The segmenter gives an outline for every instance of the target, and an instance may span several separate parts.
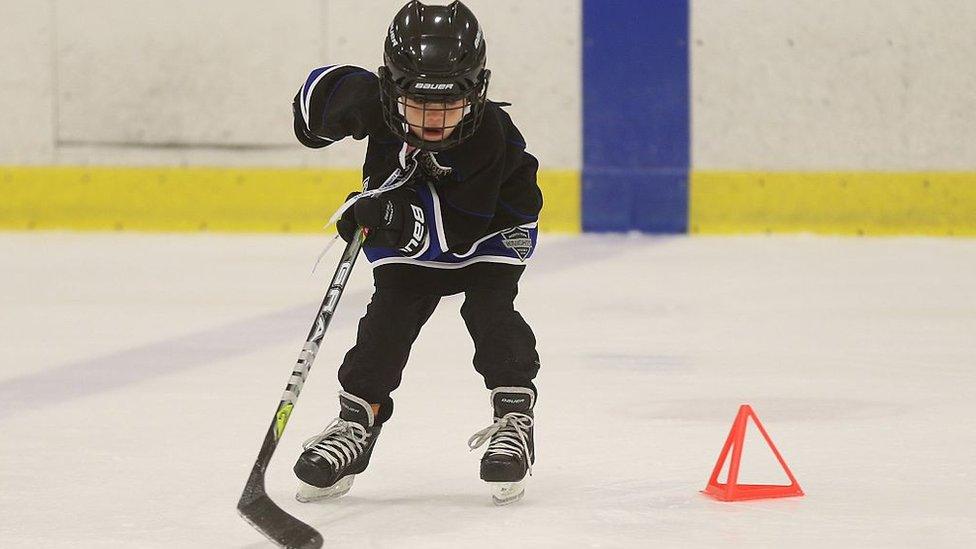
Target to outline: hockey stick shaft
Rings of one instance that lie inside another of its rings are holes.
[[[331,323],[334,313],[359,254],[365,234],[362,229],[357,229],[352,239],[346,246],[327,292],[320,307],[317,317],[310,330],[291,377],[282,396],[273,426],[275,431],[276,444],[281,437],[290,415],[291,408],[297,400],[320,347],[326,331]]]
[[[270,539],[283,547],[317,548],[322,546],[322,536],[312,528],[286,513],[271,501],[265,490],[265,472],[279,442],[317,354],[363,244],[366,235],[363,229],[358,229],[345,248],[328,290],[323,300],[272,420],[238,505],[238,510],[244,519]]]

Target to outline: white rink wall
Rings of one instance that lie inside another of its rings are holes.
[[[54,164],[356,166],[361,163],[362,144],[343,145],[327,152],[301,150],[292,136],[290,102],[309,69],[334,62],[358,64],[372,70],[381,64],[385,29],[403,1],[295,0],[278,6],[255,0],[83,0],[0,0],[2,59],[0,63],[0,164]],[[580,165],[580,2],[572,1],[469,0],[485,28],[489,46],[489,67],[495,72],[490,97],[515,103],[511,110],[536,155],[550,168],[575,169]]]
[[[0,19],[3,29],[0,33],[0,92],[0,164],[22,163],[41,164],[49,163],[54,159],[56,105],[52,64],[54,36],[52,30],[51,7],[54,1],[0,0]]]
[[[345,61],[373,68],[379,64],[383,30],[402,0],[293,0],[285,7],[252,0],[84,0],[0,0],[0,49],[0,164],[358,166],[362,144],[346,144],[326,152],[301,150],[291,137],[289,101],[305,73],[316,64]],[[976,164],[976,3],[969,0],[692,0],[692,166],[698,170],[972,170]],[[578,169],[581,163],[581,8],[579,0],[469,0],[486,27],[494,75],[492,97],[513,102],[512,111],[535,152],[547,168]]]
[[[971,170],[976,167],[976,2],[968,0],[693,0],[691,13],[693,166],[697,169],[750,170]]]

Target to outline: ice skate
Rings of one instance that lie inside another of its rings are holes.
[[[339,498],[349,492],[353,484],[356,475],[350,474],[343,477],[331,486],[322,488],[306,483],[300,480],[298,490],[296,494],[296,500],[303,503],[307,503]]]
[[[304,450],[293,468],[300,481],[296,499],[304,503],[341,497],[351,489],[356,474],[363,472],[367,468],[373,448],[381,430],[381,425],[374,424],[374,413],[370,404],[354,395],[340,391],[340,416],[327,426],[323,432],[306,440],[303,445]]]
[[[502,506],[517,502],[524,497],[525,478],[516,482],[489,482],[493,503],[498,506]]]
[[[506,505],[519,501],[524,495],[526,474],[531,475],[531,469],[534,462],[534,418],[533,411],[535,394],[531,389],[516,387],[503,387],[492,390],[491,399],[494,410],[494,423],[471,436],[468,442],[469,447],[472,451],[488,442],[488,447],[481,461],[479,477],[489,483],[493,502],[497,505]]]

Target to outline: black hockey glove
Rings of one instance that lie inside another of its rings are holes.
[[[375,197],[359,199],[352,207],[345,211],[336,224],[340,236],[347,242],[351,240],[358,225],[370,230],[364,245],[369,246],[395,248],[407,256],[415,255],[426,244],[428,230],[424,212],[414,190],[404,187]]]

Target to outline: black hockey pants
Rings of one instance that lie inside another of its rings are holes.
[[[481,374],[488,389],[500,387],[527,387],[536,390],[532,381],[539,370],[539,357],[535,349],[536,341],[531,329],[513,305],[518,289],[518,281],[525,267],[503,264],[478,263],[454,271],[399,264],[384,265],[374,268],[375,291],[365,316],[360,320],[356,344],[347,353],[339,370],[339,380],[344,390],[372,403],[380,404],[379,422],[386,421],[394,410],[390,395],[399,385],[412,345],[442,297],[460,293],[466,294],[460,313],[475,345],[474,368]]]

